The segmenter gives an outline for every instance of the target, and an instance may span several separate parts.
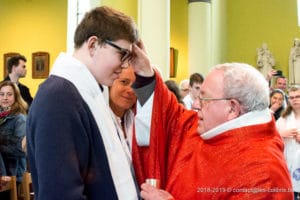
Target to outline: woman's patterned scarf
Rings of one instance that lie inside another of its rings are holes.
[[[10,113],[11,109],[10,111],[10,107],[6,108],[0,108],[0,125],[4,124],[2,123],[5,122],[6,118]]]

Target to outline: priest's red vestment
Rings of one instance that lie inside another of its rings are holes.
[[[176,200],[196,200],[200,199],[207,200],[221,199],[228,200],[242,200],[246,199],[253,200],[293,200],[292,187],[283,154],[283,142],[276,129],[273,120],[259,125],[254,125],[232,129],[210,139],[204,140],[200,137],[186,140],[183,145],[175,167],[171,174],[167,184],[167,191],[173,195]],[[189,145],[195,143],[196,141],[197,145]]]
[[[196,131],[198,125],[197,122],[197,112],[185,110],[183,105],[177,103],[177,100],[173,93],[169,92],[163,81],[159,75],[156,75],[156,83],[153,102],[150,136],[150,145],[143,147],[137,145],[135,134],[134,132],[132,143],[132,159],[136,177],[139,185],[145,182],[145,179],[150,178],[155,178],[160,180],[161,188],[164,189],[170,172],[173,167],[177,154],[181,147],[183,139],[190,130]]]

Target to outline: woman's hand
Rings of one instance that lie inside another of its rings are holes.
[[[291,138],[296,137],[296,136],[298,132],[296,128],[292,128],[294,129],[288,129],[281,132],[280,135],[284,138]]]
[[[7,185],[11,180],[11,177],[7,176],[0,176],[0,189],[1,189]]]
[[[148,184],[144,183],[141,186],[142,191],[141,192],[141,197],[145,200],[175,200],[172,195],[165,191],[160,189],[158,189]]]
[[[300,128],[299,130],[298,128],[297,133],[295,137],[296,140],[299,144],[300,142]]]
[[[272,104],[270,108],[274,113],[281,107],[283,103],[279,104],[281,103],[276,102]]]

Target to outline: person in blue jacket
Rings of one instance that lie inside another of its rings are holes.
[[[0,149],[5,167],[6,171],[6,175],[11,176],[16,176],[18,184],[22,181],[22,176],[26,169],[26,155],[22,146],[22,142],[25,138],[26,124],[26,115],[27,103],[23,99],[16,84],[10,81],[5,81],[0,83]]]
[[[0,165],[0,169],[3,182],[5,185],[5,180],[6,176],[16,176],[17,184],[20,184],[22,181],[23,174],[26,170],[26,155],[21,143],[25,140],[26,122],[26,118],[27,104],[21,96],[18,86],[14,83],[10,81],[4,81],[0,83],[0,150],[1,156]],[[0,193],[0,199],[8,199],[9,193]]]

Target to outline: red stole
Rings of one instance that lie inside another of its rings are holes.
[[[195,148],[190,148],[189,142],[195,143],[195,139],[185,141],[184,145],[176,163],[176,167],[171,175],[167,185],[167,191],[171,193],[177,200],[217,199],[244,200],[270,199],[283,200],[293,199],[292,187],[283,154],[283,142],[276,129],[273,121],[263,124],[234,129],[208,140],[198,139]]]
[[[168,90],[160,76],[156,73],[156,83],[153,104],[150,135],[150,145],[145,147],[141,147],[137,145],[135,134],[133,134],[132,149],[132,156],[136,177],[139,185],[145,182],[145,179],[150,178],[155,178],[160,180],[161,188],[165,188],[166,182],[170,172],[172,170],[178,151],[181,147],[181,143],[189,130],[193,130],[196,131],[198,125],[197,122],[198,118],[196,112],[186,110],[183,105],[178,103],[176,97]]]

